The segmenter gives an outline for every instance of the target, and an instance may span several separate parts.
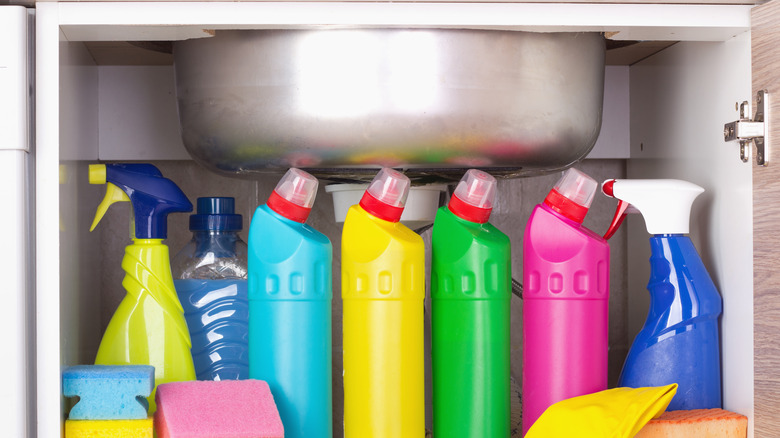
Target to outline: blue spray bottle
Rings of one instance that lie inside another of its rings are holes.
[[[249,230],[248,284],[249,304],[249,378],[267,381],[277,404],[287,438],[326,438],[332,436],[331,313],[332,291],[332,244],[326,236],[304,224],[313,204],[318,184],[315,177],[294,167],[288,171],[280,181],[266,203],[256,208]]]
[[[617,385],[628,387],[662,386],[676,382],[680,388],[667,409],[678,410],[721,408],[721,386],[718,319],[722,310],[721,298],[688,234],[690,210],[694,199],[705,190],[685,180],[607,180],[601,188],[605,194],[620,200],[615,218],[604,238],[609,238],[619,226],[630,206],[642,214],[651,237],[651,272],[648,286],[651,296],[650,308],[646,322],[632,344]]]

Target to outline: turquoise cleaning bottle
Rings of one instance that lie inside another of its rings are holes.
[[[305,224],[315,198],[318,182],[312,175],[294,168],[285,173],[266,203],[257,208],[252,219],[249,232],[248,283],[249,305],[249,378],[267,381],[277,404],[287,438],[327,438],[332,436],[331,312],[332,292],[332,245],[326,236]]]

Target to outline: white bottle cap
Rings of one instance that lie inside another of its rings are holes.
[[[598,184],[594,179],[582,172],[574,168],[569,168],[563,175],[554,187],[560,194],[575,203],[586,208],[590,208],[596,192],[598,188]]]

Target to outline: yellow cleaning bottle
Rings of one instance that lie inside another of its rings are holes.
[[[125,275],[122,283],[127,293],[112,317],[99,347],[95,363],[105,365],[122,365],[135,364],[152,365],[155,369],[155,391],[158,384],[175,381],[196,380],[190,348],[191,342],[181,304],[175,291],[171,271],[168,247],[161,242],[167,235],[167,214],[174,212],[190,212],[192,205],[182,191],[171,181],[163,177],[157,168],[149,164],[89,165],[89,180],[91,184],[107,184],[107,192],[97,211],[91,230],[93,230],[110,206],[116,202],[131,202],[133,215],[133,244],[126,247],[122,265]],[[148,399],[150,415],[156,410],[153,391]]]
[[[375,177],[358,205],[350,207],[345,220],[342,239],[343,354],[344,388],[344,438],[421,438],[425,436],[424,373],[424,245],[421,237],[399,222],[410,185],[409,178],[398,172],[386,167]]]

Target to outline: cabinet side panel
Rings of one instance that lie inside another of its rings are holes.
[[[30,67],[28,51],[31,45],[28,41],[28,16],[25,8],[13,6],[1,6],[0,11],[0,38],[5,42],[0,47],[0,165],[0,204],[4,207],[0,219],[0,229],[4,230],[3,249],[0,253],[0,263],[3,275],[3,316],[0,320],[0,332],[4,333],[3,350],[6,359],[0,362],[0,374],[8,377],[7,382],[0,389],[0,405],[4,407],[0,414],[5,435],[22,437],[28,435],[29,414],[28,408],[35,397],[29,396],[32,386],[27,385],[35,377],[29,367],[34,357],[30,350],[31,334],[26,329],[33,320],[33,312],[28,306],[31,290],[30,274],[33,268],[31,261],[28,199],[29,191],[29,119],[30,109],[28,80]]]
[[[36,48],[35,61],[36,65],[35,130],[35,200],[36,328],[37,423],[33,436],[48,437],[62,437],[62,399],[60,393],[60,345],[59,330],[60,314],[59,277],[59,172],[58,168],[59,152],[59,43],[58,8],[56,2],[37,5],[36,12]]]
[[[780,436],[780,380],[780,346],[777,341],[777,335],[780,331],[780,271],[778,267],[780,260],[780,222],[777,218],[780,211],[780,163],[775,161],[764,167],[753,166],[754,230],[754,301],[755,395],[756,437],[771,437]],[[780,126],[776,115],[780,110],[780,33],[777,26],[780,15],[780,3],[770,2],[752,11],[752,60],[753,100],[758,90],[765,89],[770,92],[770,140],[780,138]],[[770,155],[769,160],[777,158]]]

